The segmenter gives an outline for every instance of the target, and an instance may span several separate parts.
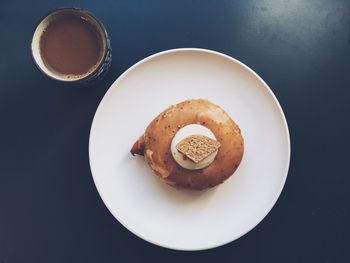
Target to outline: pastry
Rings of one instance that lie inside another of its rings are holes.
[[[149,124],[144,133],[134,144],[131,150],[132,154],[142,155],[155,173],[161,180],[174,187],[201,190],[215,186],[223,182],[233,174],[242,160],[244,149],[244,141],[239,127],[222,108],[205,99],[197,99],[195,100],[188,100],[169,107],[161,113]]]

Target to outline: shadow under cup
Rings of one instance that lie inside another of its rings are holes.
[[[87,11],[76,8],[62,8],[49,13],[38,25],[35,29],[31,44],[31,51],[34,62],[39,69],[50,78],[64,82],[77,83],[89,83],[103,75],[110,67],[112,55],[108,35],[103,25],[97,18]]]

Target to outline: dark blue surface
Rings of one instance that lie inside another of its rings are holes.
[[[350,154],[350,2],[345,0],[243,1],[108,1],[3,1],[0,10],[0,121],[0,263],[33,262],[143,262],[149,261],[184,262],[349,262],[350,210],[350,175],[349,170]],[[292,144],[292,156],[289,176],[281,197],[269,215],[252,231],[237,241],[216,249],[198,252],[179,252],[157,247],[138,238],[122,227],[106,209],[93,184],[88,161],[88,135],[93,116],[99,102],[108,88],[119,75],[138,60],[156,52],[177,47],[202,47],[222,52],[238,59],[252,68],[267,82],[281,103],[289,124]],[[109,33],[113,50],[113,61],[111,69],[106,78],[88,89],[66,86],[47,78],[36,69],[30,58],[29,44],[35,24],[50,10],[61,6],[76,6],[89,10],[102,20]]]

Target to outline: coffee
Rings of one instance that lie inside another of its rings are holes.
[[[59,74],[69,77],[78,77],[83,76],[94,70],[102,60],[104,52],[102,37],[100,33],[96,30],[95,26],[81,17],[72,15],[66,15],[57,18],[49,23],[42,35],[40,41],[40,51],[42,59],[46,67]]]
[[[102,23],[93,15],[88,11],[77,8],[61,8],[52,11],[39,22],[34,32],[31,44],[31,51],[34,62],[38,69],[49,77],[56,80],[68,83],[75,83],[81,85],[88,85],[99,79],[107,72],[110,67],[112,59],[112,51],[108,35],[106,30]]]

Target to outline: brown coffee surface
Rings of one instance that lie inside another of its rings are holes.
[[[49,24],[42,36],[40,40],[40,51],[44,62],[47,67],[61,74],[68,75],[84,75],[93,69],[98,63],[102,55],[103,49],[102,39],[96,30],[93,25],[79,17],[73,16],[65,16],[56,19]]]

